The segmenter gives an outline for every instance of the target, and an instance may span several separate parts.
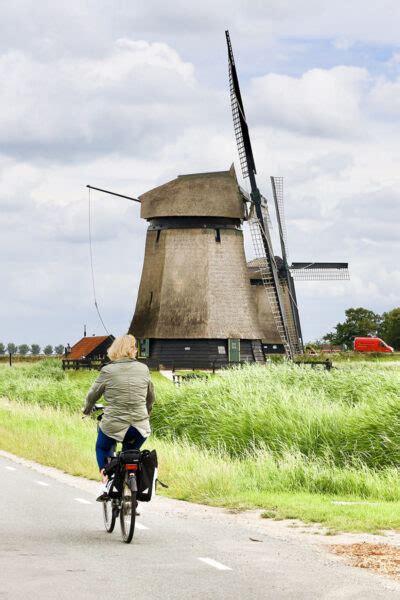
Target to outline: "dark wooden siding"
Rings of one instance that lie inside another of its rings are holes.
[[[219,339],[150,339],[150,358],[142,360],[151,368],[158,368],[162,367],[172,369],[212,368],[214,366],[219,367],[228,365],[228,341]],[[254,340],[240,340],[240,358],[241,362],[252,362],[261,360],[256,352],[256,360],[253,350]],[[218,348],[224,348],[225,353],[221,354]]]
[[[265,355],[272,354],[285,354],[285,350],[283,344],[277,344],[267,343],[269,344],[264,343],[262,344],[263,350]]]

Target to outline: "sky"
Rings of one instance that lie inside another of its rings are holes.
[[[228,169],[233,161],[241,177],[231,118],[224,30],[229,28],[239,75],[261,191],[271,199],[270,175],[284,177],[286,223],[291,261],[349,261],[350,282],[298,282],[296,288],[305,341],[319,338],[344,319],[345,308],[360,306],[382,313],[400,305],[400,45],[398,35],[400,4],[394,0],[345,1],[303,0],[229,0],[212,1],[74,0],[67,2],[15,0],[0,5],[0,342],[71,344],[81,337],[86,323],[89,335],[105,333],[94,307],[88,238],[88,184],[135,196],[185,173]],[[126,332],[133,314],[141,273],[147,224],[140,219],[138,204],[92,191],[91,196],[92,246],[97,301],[107,329],[116,335]],[[253,252],[246,231],[246,251],[250,260]],[[276,227],[273,232],[277,254]]]

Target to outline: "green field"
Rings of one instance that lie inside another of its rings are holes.
[[[375,531],[381,528],[400,528],[400,475],[398,470],[400,451],[398,442],[400,430],[400,362],[383,361],[358,362],[341,362],[337,369],[330,372],[304,367],[281,364],[265,367],[251,366],[222,372],[204,381],[194,381],[177,388],[157,373],[153,374],[157,397],[152,418],[153,436],[148,445],[157,446],[161,459],[161,479],[166,479],[170,485],[168,494],[177,498],[239,508],[256,507],[265,509],[266,517],[298,517],[308,522],[319,521],[334,529]],[[96,376],[96,372],[62,372],[57,361],[52,360],[28,365],[0,366],[0,447],[76,474],[96,477],[93,449],[95,437],[95,421],[82,421],[79,415],[87,389]],[[331,504],[335,499],[366,503],[346,506]]]

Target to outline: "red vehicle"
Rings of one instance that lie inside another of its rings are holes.
[[[354,350],[360,352],[368,352],[389,353],[394,353],[394,348],[385,343],[382,339],[375,337],[358,337],[354,339]]]

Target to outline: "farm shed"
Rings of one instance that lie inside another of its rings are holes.
[[[62,369],[97,368],[107,360],[107,351],[115,338],[111,335],[106,336],[100,336],[84,337],[74,344],[69,352],[65,356],[62,361]]]

